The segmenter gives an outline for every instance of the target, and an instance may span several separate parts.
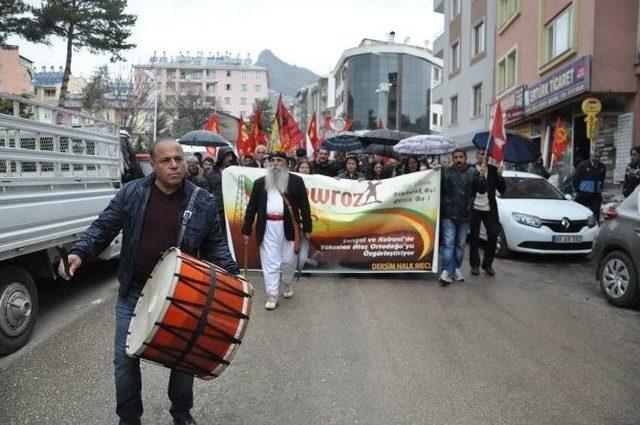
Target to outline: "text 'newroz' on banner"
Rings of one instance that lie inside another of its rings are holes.
[[[312,216],[313,230],[309,241],[304,241],[301,255],[304,265],[300,267],[306,272],[346,273],[351,272],[437,272],[438,258],[438,240],[440,192],[440,171],[427,170],[378,181],[365,180],[359,181],[332,178],[320,175],[298,174],[303,178],[308,194]],[[247,206],[255,181],[267,173],[264,169],[232,166],[225,169],[222,174],[222,183],[228,242],[232,254],[241,266],[245,264],[245,252],[249,255],[246,261],[249,269],[261,269],[254,225],[246,252],[241,230]]]

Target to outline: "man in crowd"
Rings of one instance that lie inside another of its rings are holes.
[[[218,213],[223,238],[226,244],[227,231],[226,233],[226,223],[224,209],[224,202],[222,188],[222,171],[228,167],[234,165],[238,165],[238,159],[232,148],[227,146],[218,148],[216,162],[213,171],[206,175],[209,185],[210,191],[214,196]]]
[[[186,179],[197,186],[210,191],[208,181],[200,175],[199,160],[194,156],[189,156],[186,161],[187,167],[187,172]]]
[[[602,201],[602,193],[606,172],[606,166],[600,162],[601,153],[600,150],[596,149],[591,153],[589,160],[584,161],[577,166],[572,183],[576,194],[576,201],[590,209],[593,213],[597,221],[599,221],[600,215],[600,209]]]
[[[247,162],[246,166],[254,167],[259,168],[266,168],[266,161],[265,156],[267,152],[266,146],[262,145],[258,145],[255,149],[253,155],[253,160],[248,162]]]
[[[162,139],[154,145],[151,152],[151,163],[154,173],[125,185],[73,247],[68,258],[69,275],[61,261],[58,272],[65,279],[70,279],[78,268],[97,257],[122,229],[123,235],[122,253],[119,265],[118,278],[120,283],[116,308],[115,350],[114,354],[117,412],[121,424],[141,424],[142,411],[140,359],[126,356],[126,339],[130,322],[138,299],[149,275],[163,252],[170,247],[177,246],[187,253],[215,263],[237,276],[240,272],[222,238],[213,197],[185,179],[185,165],[181,146],[173,139]],[[193,376],[172,369],[169,380],[168,393],[171,403],[170,412],[174,419],[174,424],[196,424],[189,411],[193,406]],[[190,219],[180,241],[178,229],[187,208],[192,203]]]
[[[204,175],[205,175],[213,171],[215,165],[215,161],[212,157],[208,156],[203,159],[203,167]]]
[[[634,147],[630,149],[630,162],[626,167],[624,180],[623,187],[623,196],[628,197],[640,183],[640,147]]]
[[[253,224],[256,220],[256,238],[260,248],[260,256],[267,296],[265,307],[269,311],[276,308],[278,300],[280,282],[282,281],[284,298],[290,298],[293,294],[292,285],[303,231],[308,241],[312,228],[310,209],[306,188],[302,178],[288,171],[286,154],[280,151],[270,154],[267,176],[256,179],[250,198],[241,230],[246,242],[252,232]]]
[[[329,161],[329,152],[325,147],[321,147],[316,150],[315,155],[315,159],[311,162],[312,174],[318,174],[327,176],[332,177],[336,177],[338,173],[335,165]]]
[[[468,164],[465,150],[457,149],[452,152],[453,162],[449,168],[441,168],[442,177],[441,182],[441,221],[443,240],[443,256],[444,268],[440,277],[441,285],[445,286],[451,283],[453,279],[460,282],[465,280],[460,268],[463,262],[466,239],[470,228],[471,211],[476,193],[486,193],[485,178],[485,168],[483,164],[478,169]]]
[[[502,175],[502,170],[494,166],[486,163],[486,191],[483,193],[476,193],[471,212],[471,219],[469,240],[471,275],[479,275],[480,266],[490,277],[495,275],[492,265],[494,259],[497,240],[499,222],[496,198],[496,190],[503,193],[505,189],[505,181]],[[487,237],[482,263],[480,265],[479,246],[479,235],[481,222],[485,226]],[[479,173],[483,168],[486,154],[485,150],[479,149],[476,155],[477,162],[475,166]]]

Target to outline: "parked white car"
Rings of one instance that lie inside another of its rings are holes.
[[[496,255],[504,257],[511,251],[515,251],[540,254],[589,254],[598,233],[598,227],[596,219],[590,210],[565,196],[545,179],[534,174],[522,172],[504,171],[506,189],[504,193],[497,196],[497,201],[500,225]]]

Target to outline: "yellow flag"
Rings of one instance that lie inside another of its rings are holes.
[[[281,150],[280,133],[278,123],[274,117],[271,124],[271,130],[269,139],[268,144],[268,149],[271,151],[276,151]]]

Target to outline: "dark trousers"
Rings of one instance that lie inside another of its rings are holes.
[[[127,298],[118,297],[116,305],[116,329],[114,347],[115,382],[116,388],[116,412],[120,419],[120,424],[140,424],[140,418],[143,412],[141,393],[141,382],[140,359],[126,356],[126,339],[129,326],[139,295],[133,291]],[[170,410],[171,415],[175,418],[186,418],[193,405],[193,376],[171,370],[168,391],[169,398],[172,404]]]
[[[470,267],[475,268],[480,267],[479,244],[479,235],[481,223],[485,226],[487,237],[482,264],[482,267],[491,267],[494,259],[497,241],[498,227],[498,219],[496,211],[483,211],[472,209],[469,241],[470,247]]]
[[[599,224],[600,221],[600,211],[602,200],[602,194],[595,194],[579,192],[577,195],[575,200],[582,205],[590,209],[593,213]]]

